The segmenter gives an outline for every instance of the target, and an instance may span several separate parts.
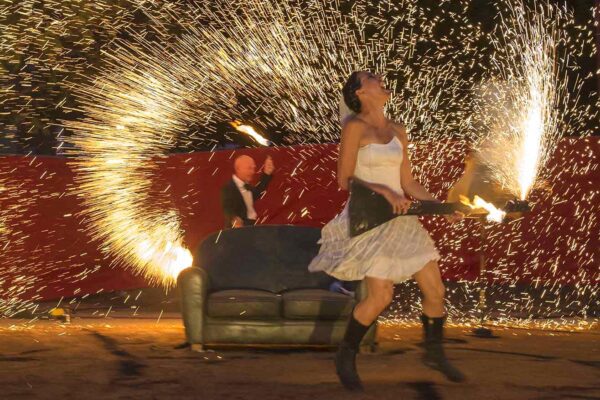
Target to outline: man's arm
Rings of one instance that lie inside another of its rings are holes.
[[[261,175],[259,183],[252,189],[252,192],[254,201],[258,200],[263,193],[266,189],[268,185],[272,178],[272,175],[268,175],[263,173]]]
[[[231,191],[229,185],[225,185],[221,190],[221,204],[223,212],[227,227],[232,227],[236,219],[241,219],[241,217],[235,215],[235,208],[233,199]]]

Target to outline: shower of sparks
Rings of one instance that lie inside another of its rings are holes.
[[[152,202],[150,196],[160,164],[159,156],[167,151],[173,139],[168,133],[184,127],[183,122],[176,119],[178,107],[182,107],[188,89],[174,83],[168,86],[154,76],[157,67],[142,72],[122,70],[118,83],[106,76],[101,76],[96,80],[94,89],[77,92],[86,116],[83,120],[65,123],[77,132],[71,140],[76,157],[72,164],[76,170],[77,190],[85,204],[94,237],[106,243],[106,249],[118,263],[127,263],[151,281],[159,282],[167,286],[174,284],[177,274],[192,263],[191,253],[182,247],[182,235],[179,226],[179,217],[167,199],[160,203]]]
[[[178,67],[177,80],[195,83],[197,90],[189,95],[187,101],[192,110],[181,110],[188,120],[203,127],[196,134],[212,142],[210,121],[242,119],[259,122],[261,126],[283,125],[289,131],[283,141],[295,144],[311,141],[336,141],[339,137],[338,113],[339,92],[344,80],[352,70],[371,69],[389,76],[389,86],[397,92],[389,106],[389,113],[402,120],[414,134],[422,137],[448,135],[449,119],[461,120],[460,116],[447,116],[446,108],[464,103],[460,74],[464,68],[456,59],[478,58],[474,43],[481,35],[476,26],[453,22],[457,27],[448,35],[434,33],[437,26],[467,11],[468,1],[440,2],[440,10],[451,9],[457,13],[442,14],[433,18],[416,1],[380,2],[375,11],[364,2],[358,2],[343,14],[336,1],[300,3],[290,0],[275,2],[254,0],[226,2],[171,2],[158,9],[145,8],[144,12],[152,23],[146,32],[130,32],[133,42],[118,41],[111,52],[116,64],[129,63],[129,59],[143,60],[146,65],[172,65]],[[427,49],[424,55],[417,51],[417,45]],[[159,45],[151,38],[159,38]]]
[[[8,268],[0,270],[0,316],[5,314],[9,316],[15,312],[21,311],[30,307],[32,303],[19,299],[19,295],[28,290],[34,285],[37,279],[23,279],[18,270],[18,265],[12,257],[7,258],[8,254],[7,248],[17,248],[24,252],[22,232],[18,227],[19,222],[27,224],[26,220],[23,216],[23,208],[27,205],[25,201],[14,201],[20,198],[26,189],[20,189],[18,183],[13,180],[9,179],[9,171],[0,170],[0,198],[2,201],[0,204],[0,253],[7,264]],[[6,281],[11,275],[17,275],[17,278],[7,287],[4,286]]]
[[[552,45],[566,39],[554,21],[572,17],[545,4],[528,14],[534,19],[520,17],[520,1],[498,2],[513,5],[513,11],[501,21],[494,47],[493,72],[481,92],[483,99],[498,99],[496,108],[483,101],[473,114],[467,88],[479,86],[487,61],[488,36],[467,18],[472,0],[441,0],[431,9],[414,0],[357,1],[343,11],[339,1],[171,1],[45,1],[42,10],[34,0],[26,0],[0,7],[0,60],[4,62],[0,80],[6,89],[0,102],[21,121],[18,132],[54,128],[41,105],[64,112],[64,125],[75,133],[62,141],[77,175],[74,188],[86,207],[81,226],[101,242],[108,258],[134,269],[154,281],[170,285],[180,269],[192,261],[183,245],[179,214],[169,198],[170,184],[160,177],[166,154],[174,147],[200,141],[209,148],[216,143],[214,122],[240,120],[256,126],[284,126],[285,145],[339,140],[338,107],[341,85],[351,70],[367,69],[384,74],[393,94],[387,114],[405,124],[414,142],[410,149],[415,176],[440,198],[461,172],[455,161],[463,159],[466,149],[461,139],[471,140],[485,132],[475,148],[489,160],[498,180],[520,198],[542,174],[549,190],[566,177],[583,176],[597,168],[592,142],[574,155],[556,146],[558,135],[574,132],[585,136],[584,121],[597,117],[597,112],[578,105],[576,93],[583,80],[573,82],[574,90],[564,93],[563,69],[572,67],[570,58],[546,52]],[[497,283],[491,290],[504,301],[496,305],[495,322],[506,323],[511,318],[531,319],[537,316],[553,316],[559,309],[584,318],[598,294],[597,255],[594,251],[594,224],[598,224],[598,190],[580,182],[563,193],[552,193],[552,199],[534,189],[529,196],[543,211],[536,220],[524,219],[487,228],[489,243],[507,243],[501,238],[512,237],[508,249],[487,249],[492,263],[486,279]],[[46,244],[35,250],[37,258],[24,263],[22,257],[11,257],[0,274],[1,311],[6,316],[20,309],[15,299],[29,288],[37,289],[46,282],[35,274],[39,267],[68,281],[85,279],[106,261],[98,259],[94,265],[83,264],[60,239],[61,230],[46,232],[82,271],[73,277],[66,265],[45,265],[43,255],[56,249]],[[9,212],[0,196],[0,234],[10,238],[11,255],[28,254],[18,246],[23,221],[33,225],[40,216],[25,216],[27,207],[47,198],[60,199],[65,193],[38,194],[36,186],[50,177],[18,185],[8,169],[0,172],[0,185],[21,203]],[[293,166],[281,207],[311,193],[314,173],[332,173],[337,152],[323,154],[315,147],[280,149]],[[443,272],[469,278],[468,261],[452,250],[480,251],[467,220],[454,229],[434,218],[427,225],[440,239],[436,244],[445,251]],[[450,304],[448,312],[452,319],[470,318],[476,300],[472,281],[462,281],[451,291],[465,301]],[[391,311],[391,321],[416,315],[420,307],[418,288],[405,284],[410,291]],[[579,28],[580,36],[564,44],[573,54],[592,51],[594,36]],[[286,223],[302,223],[319,214],[317,208],[290,209]],[[543,238],[549,230],[561,231],[553,245],[526,239],[523,226]],[[524,265],[515,265],[512,255],[516,246],[527,254]],[[574,292],[562,297],[560,288],[571,284]],[[520,278],[534,281],[519,293]],[[508,177],[503,177],[501,159],[508,160]],[[544,169],[551,154],[558,160],[553,167]],[[540,146],[528,159],[522,150]],[[568,325],[572,319],[560,319],[548,324]],[[572,266],[575,271],[566,278],[559,273]],[[40,77],[57,76],[48,87]],[[202,196],[197,196],[192,208],[202,204]],[[66,40],[74,46],[51,46]],[[9,287],[2,286],[3,276],[9,276]],[[187,165],[182,173],[193,174]],[[534,60],[545,62],[532,68]]]
[[[493,222],[497,222],[499,223],[503,221],[507,213],[502,210],[497,208],[492,204],[486,201],[480,197],[476,195],[472,203],[467,196],[460,195],[460,202],[468,206],[472,209],[483,209],[487,211],[486,220]]]
[[[541,1],[535,9],[530,9],[520,1],[509,2],[509,15],[502,20],[492,41],[496,52],[492,64],[499,71],[481,91],[483,99],[478,122],[483,121],[486,133],[478,145],[479,159],[491,169],[493,178],[508,192],[523,200],[528,196],[541,170],[554,150],[561,136],[570,133],[565,128],[569,126],[561,120],[573,93],[577,93],[581,82],[570,92],[566,69],[569,58],[565,51],[568,38],[560,27],[569,17],[566,11]]]
[[[162,206],[148,204],[158,161],[179,141],[185,140],[189,125],[204,126],[208,135],[214,120],[234,120],[249,113],[264,125],[281,123],[292,132],[302,132],[303,137],[335,140],[339,132],[336,113],[341,82],[353,70],[370,68],[374,70],[399,69],[405,73],[406,88],[413,91],[410,108],[400,102],[391,103],[390,111],[398,110],[406,124],[426,126],[431,136],[439,128],[440,86],[446,86],[446,100],[458,91],[458,67],[433,65],[433,57],[417,57],[420,67],[413,71],[403,66],[420,38],[407,32],[418,25],[424,37],[431,39],[436,21],[416,20],[423,12],[413,0],[402,3],[402,11],[390,1],[381,4],[382,10],[375,16],[366,13],[364,4],[358,4],[344,17],[334,1],[314,2],[304,7],[290,0],[275,3],[263,0],[214,3],[205,1],[160,3],[159,7],[140,7],[150,22],[148,31],[129,30],[129,41],[117,39],[104,53],[107,61],[92,84],[74,85],[73,90],[85,118],[75,121],[65,121],[65,126],[76,133],[68,140],[74,147],[65,151],[75,157],[73,164],[77,172],[77,191],[85,203],[94,238],[101,239],[117,263],[130,264],[149,279],[169,283],[177,272],[191,263],[191,255],[182,249],[178,215],[170,210],[168,199]],[[367,23],[383,31],[380,38],[366,40],[358,22],[365,18]],[[235,128],[250,134],[261,144],[267,144],[243,125],[235,124]],[[382,19],[383,11],[403,16],[390,20]],[[394,39],[395,25],[401,26],[400,40]],[[297,140],[301,137],[292,133],[287,140]]]
[[[238,121],[234,121],[230,123],[235,129],[248,135],[252,137],[255,141],[264,146],[269,146],[270,142],[265,138],[258,133],[253,127],[248,125],[244,125]]]
[[[82,82],[86,80],[87,63],[99,59],[99,44],[112,41],[125,27],[133,22],[137,0],[130,0],[127,8],[123,3],[112,0],[84,1],[44,0],[0,0],[0,83],[2,90],[0,94],[0,129],[3,134],[18,132],[12,140],[12,144],[19,147],[19,152],[33,152],[45,146],[51,147],[51,138],[57,135],[56,114],[71,117],[62,107],[72,105],[72,100],[64,85],[66,79],[72,82]]]
[[[28,158],[9,157],[10,162],[0,162],[0,260],[2,268],[0,268],[0,316],[11,316],[35,308],[34,301],[41,299],[36,290],[49,282],[43,282],[46,274],[58,266],[45,260],[46,248],[40,243],[30,247],[31,240],[28,236],[35,232],[36,220],[39,216],[35,210],[36,202],[46,202],[55,195],[44,190],[42,182],[53,178],[35,168],[44,169],[43,162],[35,157]],[[60,230],[60,226],[53,226],[42,233],[51,237]],[[40,271],[42,265],[48,268]],[[14,175],[18,172],[18,178]]]

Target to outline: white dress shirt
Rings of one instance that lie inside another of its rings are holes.
[[[232,177],[241,194],[247,209],[247,214],[246,218],[253,220],[257,220],[257,214],[253,206],[253,196],[252,192],[248,190],[244,187],[245,183],[234,174]]]

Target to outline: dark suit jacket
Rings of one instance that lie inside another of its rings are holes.
[[[244,225],[252,225],[254,221],[247,219],[247,209],[242,196],[235,182],[232,177],[221,189],[221,203],[225,221],[225,228],[231,228],[231,219],[236,216],[241,218],[244,222]],[[252,188],[253,201],[256,202],[266,189],[273,175],[262,174],[259,183]]]

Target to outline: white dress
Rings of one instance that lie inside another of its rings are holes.
[[[320,241],[321,247],[319,253],[311,262],[308,268],[311,272],[322,271],[343,281],[361,280],[366,276],[392,280],[395,284],[409,279],[430,261],[439,260],[440,256],[431,238],[416,216],[400,216],[362,234],[352,238],[349,235],[348,202],[342,212],[323,227]],[[354,176],[367,182],[384,184],[402,195],[400,168],[403,159],[402,144],[395,136],[388,144],[371,144],[361,147],[358,152]]]

